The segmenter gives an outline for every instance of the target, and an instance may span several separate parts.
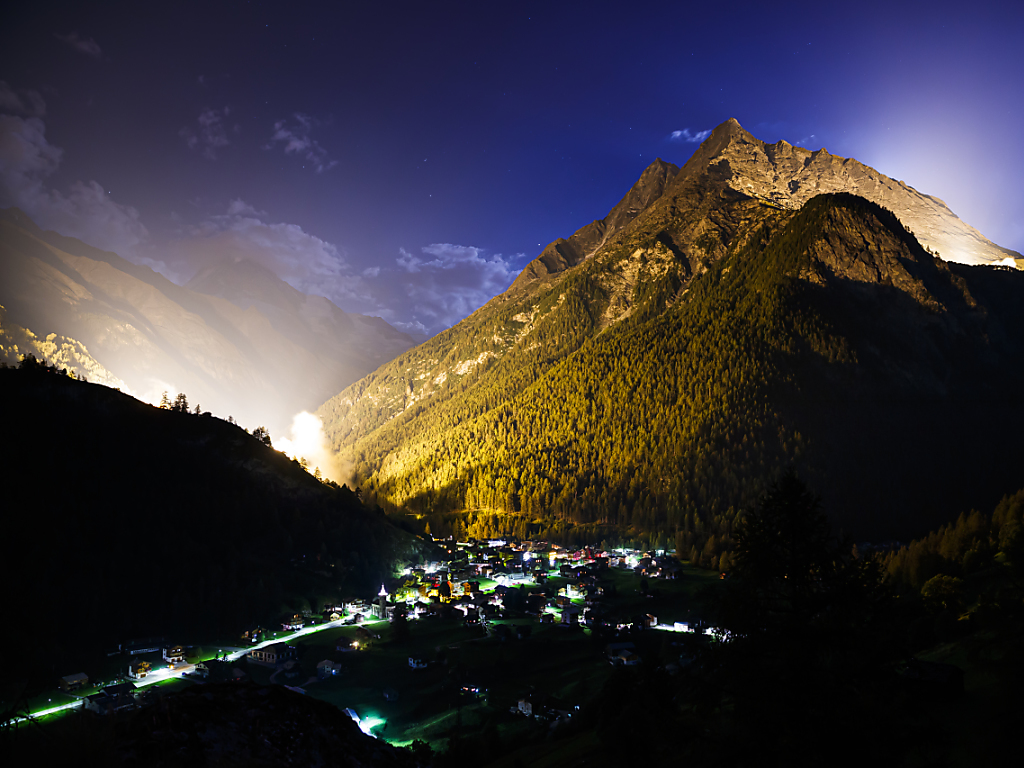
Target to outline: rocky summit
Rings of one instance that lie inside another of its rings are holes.
[[[682,174],[709,169],[731,190],[795,211],[816,194],[844,192],[858,195],[893,211],[904,225],[913,232],[921,244],[945,260],[968,264],[986,264],[1001,263],[1014,267],[1021,258],[1021,254],[994,244],[975,229],[958,218],[941,199],[920,192],[904,182],[892,179],[876,170],[853,159],[831,155],[824,147],[813,152],[782,140],[774,144],[766,144],[745,131],[735,119],[731,119],[716,129],[687,165]]]

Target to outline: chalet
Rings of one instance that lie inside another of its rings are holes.
[[[163,648],[162,653],[164,660],[171,664],[182,663],[185,661],[185,650],[183,646],[179,645],[172,646]]]
[[[83,708],[101,714],[108,714],[136,707],[136,695],[135,684],[127,682],[115,685],[107,686],[97,693],[83,699]]]
[[[322,613],[322,617],[324,622],[332,622],[340,620],[343,616],[339,611],[335,609],[326,610]]]
[[[531,717],[539,718],[548,714],[550,709],[551,697],[537,692],[534,692],[521,697],[518,701],[517,707],[515,708],[518,713]]]
[[[635,666],[640,664],[640,658],[635,652],[628,650],[622,650],[610,659],[612,664],[618,666]]]
[[[206,662],[208,673],[207,677],[210,682],[223,682],[227,681],[242,682],[246,681],[249,677],[248,673],[236,662],[230,662],[219,660],[210,660]]]
[[[624,650],[635,651],[635,645],[631,642],[626,641],[622,642],[611,642],[606,645],[604,650],[607,658],[611,659],[619,654],[619,652]]]
[[[242,641],[253,643],[259,642],[260,636],[266,633],[265,628],[258,624],[254,624],[248,626],[241,636]]]
[[[307,622],[300,612],[284,618],[281,623],[283,631],[292,631],[302,629]]]
[[[139,660],[129,663],[127,673],[130,678],[140,680],[146,678],[151,670],[151,663],[144,660]]]
[[[88,676],[84,673],[79,673],[65,676],[60,679],[60,687],[64,690],[69,692],[80,688],[87,685],[89,680]]]
[[[297,654],[296,649],[283,642],[280,642],[261,648],[251,650],[248,655],[251,660],[266,665],[283,665],[287,660],[294,659]]]

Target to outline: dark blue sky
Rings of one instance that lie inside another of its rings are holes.
[[[209,259],[245,255],[256,258],[305,291],[327,295],[345,309],[381,315],[403,328],[434,332],[460,319],[503,288],[544,245],[605,214],[656,156],[681,165],[698,145],[690,140],[732,116],[760,139],[787,141],[856,158],[945,201],[960,217],[1000,244],[1024,252],[1022,119],[1024,115],[1024,14],[1019,3],[703,3],[491,3],[465,3],[28,3],[4,11],[0,40],[0,206],[19,204],[43,224],[149,264],[181,283]]]

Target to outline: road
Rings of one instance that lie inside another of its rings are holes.
[[[232,661],[237,660],[253,650],[292,640],[327,629],[344,626],[345,619],[304,628],[290,633],[280,633],[272,639],[248,647],[231,650],[225,655],[225,660]],[[153,670],[142,680],[133,680],[138,690],[173,678],[181,678],[187,674],[196,672],[195,664],[178,664],[174,669],[163,667]],[[74,701],[34,712],[27,718],[15,718],[13,722],[44,717],[82,707],[82,698]],[[387,620],[382,619],[369,619],[359,625],[373,625]]]

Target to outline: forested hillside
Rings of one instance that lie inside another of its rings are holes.
[[[1002,491],[1021,482],[1012,436],[1024,428],[1024,414],[1011,404],[1024,379],[1024,276],[1015,270],[947,263],[927,250],[890,210],[847,193],[814,196],[800,206],[744,185],[728,161],[765,147],[732,121],[717,128],[681,171],[656,162],[608,217],[549,247],[512,287],[454,328],[411,350],[328,401],[319,411],[335,447],[354,462],[357,483],[384,507],[417,513],[436,535],[537,535],[575,541],[632,538],[675,544],[684,557],[711,567],[722,563],[737,516],[784,467],[794,465],[823,498],[834,524],[858,539],[911,538],[967,507],[993,505]]]
[[[931,505],[970,504],[970,493],[1005,487],[1015,472],[1009,440],[982,454],[968,437],[981,418],[1021,419],[1002,396],[1021,380],[1018,310],[1009,297],[1024,286],[1021,275],[945,264],[924,251],[892,214],[860,198],[838,195],[815,198],[796,215],[773,210],[746,241],[694,279],[683,293],[672,273],[638,287],[633,315],[596,335],[594,306],[603,294],[587,272],[570,275],[556,287],[561,305],[538,331],[535,349],[496,361],[477,382],[393,418],[355,444],[360,470],[375,498],[427,514],[468,508],[520,513],[505,522],[510,533],[527,534],[529,522],[547,515],[580,525],[611,524],[619,531],[666,531],[681,550],[707,565],[718,564],[739,512],[782,467],[795,463],[823,493],[838,522],[859,537],[905,536],[927,521]],[[962,484],[933,471],[938,460],[949,461],[966,475]]]

